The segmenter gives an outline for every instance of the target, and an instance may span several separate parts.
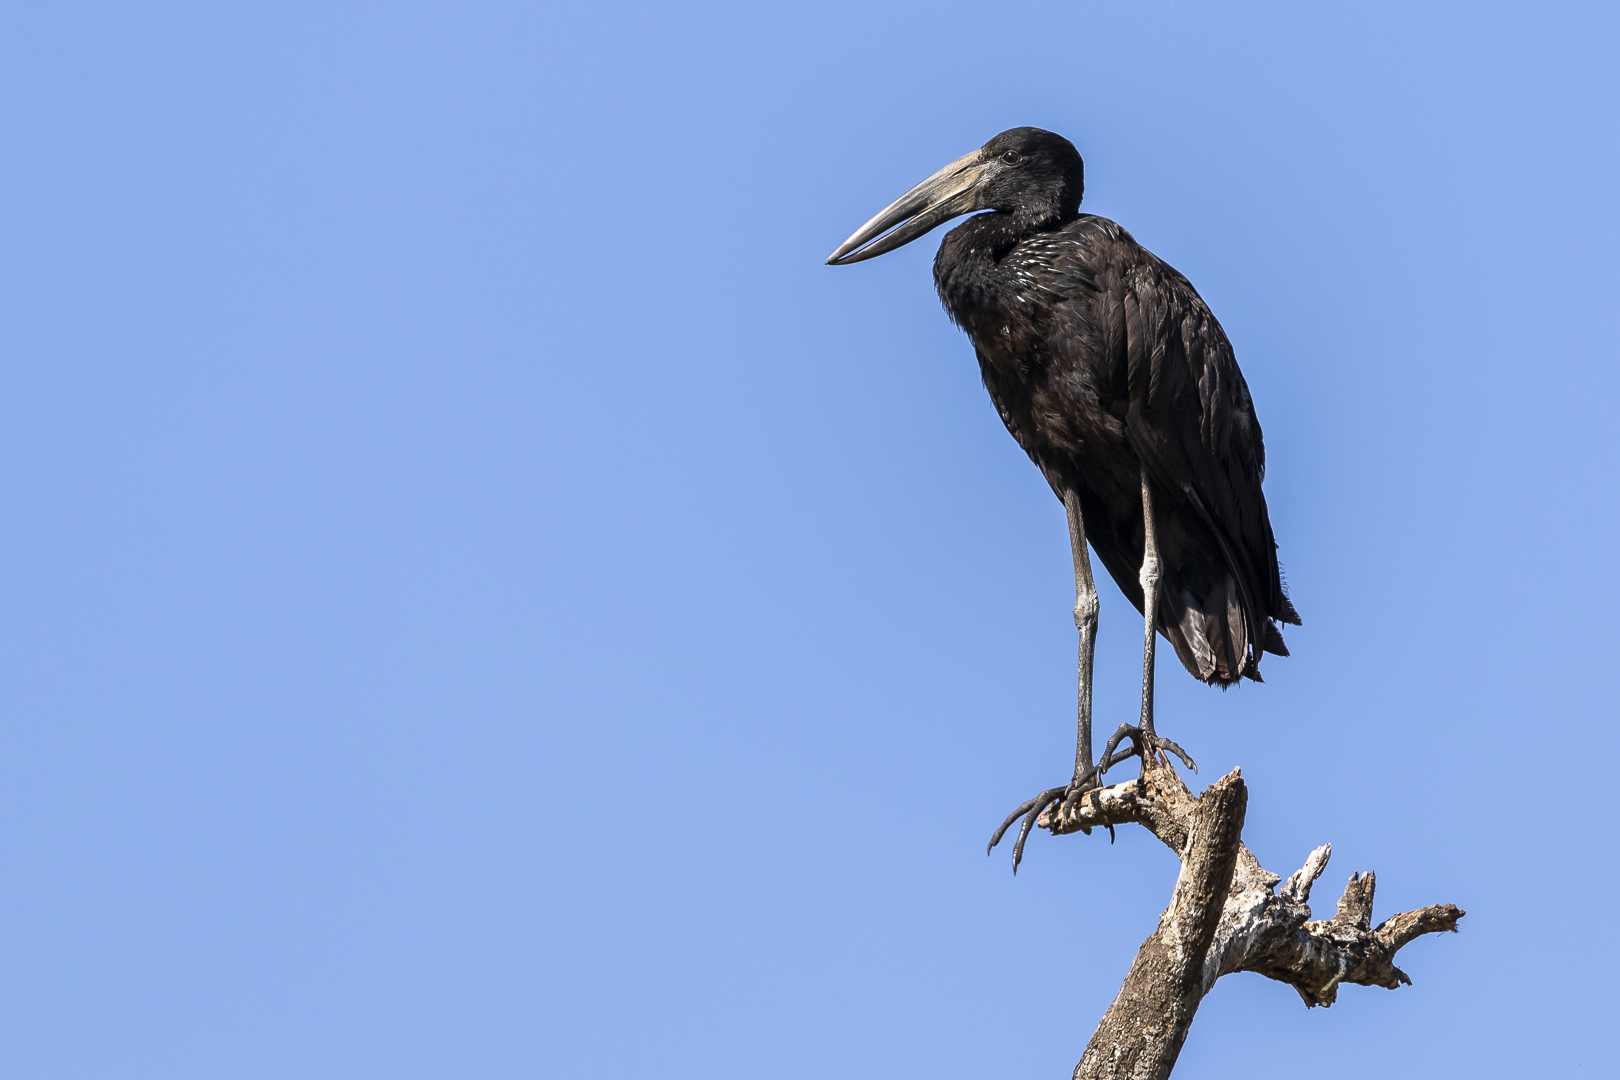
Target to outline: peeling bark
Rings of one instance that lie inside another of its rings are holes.
[[[1332,919],[1311,921],[1310,890],[1327,865],[1332,846],[1322,845],[1286,880],[1265,870],[1240,840],[1248,793],[1239,771],[1233,771],[1195,798],[1169,764],[1152,762],[1142,783],[1135,781],[1091,792],[1062,817],[1056,807],[1040,815],[1039,826],[1060,834],[1131,823],[1142,825],[1178,854],[1182,864],[1173,895],[1154,933],[1143,943],[1118,995],[1101,1021],[1074,1072],[1074,1080],[1162,1080],[1170,1075],[1200,1001],[1222,975],[1249,970],[1292,985],[1308,1007],[1332,1005],[1342,983],[1395,987],[1411,981],[1393,962],[1397,950],[1423,934],[1455,929],[1464,912],[1448,903],[1397,915],[1374,928],[1371,923],[1375,876],[1353,873]]]

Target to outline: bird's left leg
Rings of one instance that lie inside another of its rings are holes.
[[[1145,774],[1150,756],[1156,759],[1160,751],[1171,751],[1196,772],[1196,765],[1182,749],[1171,741],[1157,737],[1154,728],[1154,671],[1156,652],[1156,619],[1161,571],[1161,561],[1157,543],[1153,496],[1146,468],[1142,465],[1140,474],[1144,527],[1144,556],[1139,579],[1143,591],[1145,631],[1141,714],[1137,728],[1124,725],[1112,736],[1104,751],[1101,767],[1105,770],[1125,758],[1139,754],[1143,759],[1143,770]],[[1134,751],[1115,755],[1115,750],[1122,739],[1128,737],[1134,741]]]
[[[1085,531],[1078,496],[1071,490],[1064,493],[1064,503],[1068,520],[1075,576],[1076,598],[1074,620],[1079,635],[1077,725],[1077,744],[1073,777],[1069,785],[1044,791],[1019,806],[998,828],[990,841],[987,852],[995,847],[1014,821],[1024,818],[1013,852],[1013,867],[1016,874],[1028,835],[1044,808],[1061,799],[1063,813],[1085,792],[1100,786],[1101,773],[1093,762],[1091,750],[1092,684],[1099,604],[1086,547]]]

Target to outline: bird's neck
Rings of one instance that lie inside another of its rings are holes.
[[[1000,265],[1005,256],[1022,241],[1037,234],[1061,227],[1066,219],[1045,215],[1036,220],[1024,219],[1016,213],[997,211],[973,216],[946,235],[937,254],[934,267],[936,287],[943,303],[953,320],[971,332],[973,317],[997,306],[1006,293],[1002,287]]]

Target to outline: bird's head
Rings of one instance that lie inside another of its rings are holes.
[[[947,220],[975,211],[991,210],[1012,215],[1018,225],[1036,227],[1074,217],[1083,195],[1083,164],[1080,154],[1066,138],[1038,128],[1024,127],[1006,130],[975,151],[950,163],[897,199],[858,230],[825,261],[831,265],[844,265],[875,257],[909,243]]]

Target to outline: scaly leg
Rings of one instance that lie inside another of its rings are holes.
[[[1014,821],[1024,818],[1013,852],[1013,868],[1015,874],[1028,836],[1041,811],[1061,798],[1061,812],[1065,813],[1084,792],[1100,786],[1100,772],[1093,763],[1091,734],[1092,684],[1099,605],[1086,546],[1084,524],[1077,495],[1072,490],[1065,492],[1064,503],[1068,520],[1075,577],[1076,598],[1074,620],[1079,636],[1078,677],[1078,732],[1073,778],[1068,786],[1046,790],[1019,806],[1003,823],[990,840],[987,852],[995,847]]]
[[[1142,700],[1139,727],[1150,746],[1155,737],[1153,722],[1154,670],[1156,651],[1156,617],[1161,565],[1158,552],[1152,491],[1144,465],[1140,473],[1144,523],[1144,558],[1139,577],[1144,596],[1145,636],[1142,687]]]
[[[1065,493],[1064,502],[1068,521],[1075,578],[1076,601],[1073,615],[1078,634],[1077,744],[1073,777],[1062,807],[1066,811],[1087,787],[1097,787],[1100,776],[1092,760],[1092,696],[1095,650],[1098,626],[1099,602],[1092,574],[1078,497],[1072,490]]]

